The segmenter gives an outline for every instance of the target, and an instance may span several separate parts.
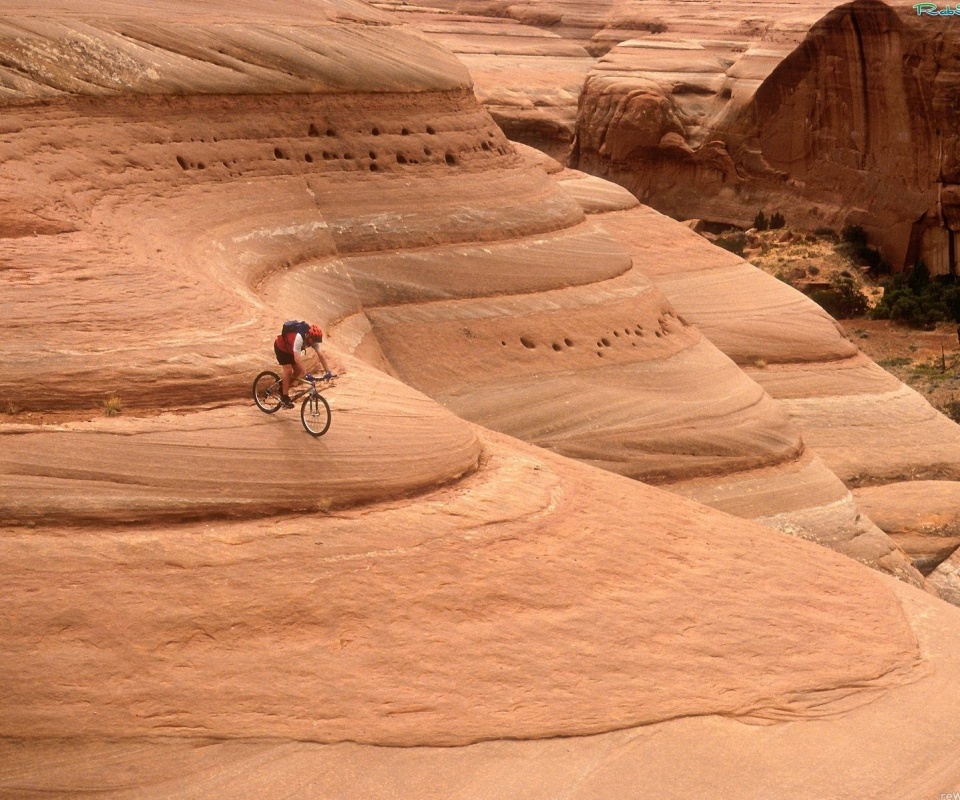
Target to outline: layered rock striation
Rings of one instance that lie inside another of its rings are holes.
[[[583,798],[631,775],[649,781],[649,732],[666,737],[660,757],[676,763],[698,742],[741,750],[751,775],[786,749],[778,775],[802,797],[836,797],[878,770],[914,794],[956,779],[956,737],[941,722],[955,692],[960,619],[955,608],[840,555],[627,477],[661,481],[697,497],[716,492],[741,516],[790,518],[801,536],[824,540],[879,568],[922,584],[898,549],[866,521],[778,403],[704,336],[640,267],[641,244],[620,227],[657,230],[659,217],[606,184],[543,168],[511,145],[471,95],[467,73],[448,55],[379,12],[351,2],[186,7],[176,25],[160,19],[180,5],[167,2],[88,16],[76,4],[44,4],[8,29],[9,59],[0,174],[8,187],[0,296],[18,317],[0,327],[0,395],[7,405],[0,470],[0,568],[11,599],[0,626],[0,792],[13,796],[308,796],[322,790],[381,798],[424,783],[431,766],[445,771],[419,794],[452,797],[500,790],[503,774],[529,796],[552,796],[558,738]],[[262,416],[247,395],[282,318],[320,320],[337,371],[330,433],[313,440],[288,415]],[[58,369],[41,372],[23,333],[43,321]],[[824,741],[858,757],[846,782],[821,765]],[[690,791],[689,777],[668,765],[660,795]],[[905,718],[914,723],[894,757],[880,744]],[[812,352],[841,348],[820,316]],[[114,393],[124,404],[120,418],[100,417],[97,404]],[[72,51],[90,61],[79,88],[64,56]],[[530,445],[480,427],[458,414],[530,440]]]

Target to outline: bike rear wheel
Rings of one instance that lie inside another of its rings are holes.
[[[263,371],[255,379],[252,390],[254,402],[260,410],[268,414],[276,412],[281,406],[282,382],[280,376],[271,371]]]
[[[315,437],[323,436],[329,428],[331,421],[331,411],[327,401],[320,393],[310,393],[304,400],[301,406],[301,420],[306,431]]]

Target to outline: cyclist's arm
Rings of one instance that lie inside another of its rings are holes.
[[[330,373],[331,371],[329,364],[322,352],[320,346],[319,342],[315,342],[311,345],[317,356],[325,372]]]

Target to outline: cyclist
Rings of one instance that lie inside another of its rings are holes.
[[[314,349],[325,372],[321,379],[325,380],[331,378],[332,374],[328,362],[319,348],[322,341],[322,331],[318,325],[294,321],[284,324],[281,334],[275,339],[274,350],[278,363],[283,368],[281,401],[284,407],[292,408],[294,404],[289,397],[289,390],[292,383],[306,374],[300,355],[308,346]]]

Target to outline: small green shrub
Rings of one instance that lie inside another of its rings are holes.
[[[764,213],[761,209],[756,215],[753,224],[754,228],[759,231],[767,231],[769,223]]]
[[[891,266],[882,256],[879,250],[868,243],[866,233],[861,225],[848,225],[842,229],[840,237],[841,241],[834,245],[834,249],[838,254],[847,258],[859,265],[868,266],[872,272],[880,274],[890,274]]]
[[[882,300],[873,311],[873,317],[880,319],[888,319],[915,327],[929,327],[948,320],[960,322],[960,286],[954,276],[931,278],[925,264],[921,261],[908,273],[895,276],[886,286]]]
[[[773,230],[783,228],[785,225],[785,217],[778,211],[772,214],[769,221],[769,229]]]
[[[734,253],[739,256],[743,257],[746,243],[746,234],[740,231],[735,231],[722,234],[717,239],[715,244],[720,247]]]
[[[861,290],[860,285],[851,277],[847,277],[839,274],[830,279],[830,289],[819,289],[811,292],[809,296],[834,318],[848,319],[864,315],[868,311],[869,305],[866,297]]]
[[[863,246],[867,244],[867,236],[863,227],[859,225],[846,225],[841,232],[841,237],[842,241],[855,245]]]
[[[953,399],[943,404],[939,410],[946,416],[960,425],[960,400]]]
[[[878,361],[877,364],[882,367],[902,367],[911,365],[913,360],[908,357],[893,357],[891,358],[883,359]]]

